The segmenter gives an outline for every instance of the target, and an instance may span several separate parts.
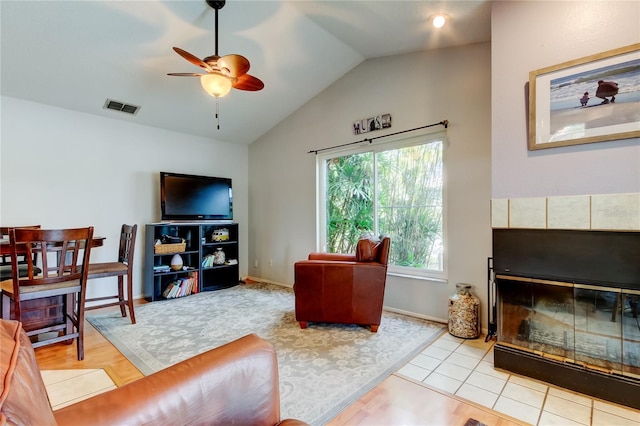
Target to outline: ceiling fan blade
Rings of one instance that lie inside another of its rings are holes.
[[[220,57],[217,62],[217,65],[223,73],[227,74],[228,69],[228,74],[232,77],[239,77],[246,74],[250,68],[250,64],[248,59],[241,55],[235,54],[231,54]]]
[[[245,74],[237,78],[237,81],[231,86],[236,89],[250,91],[258,91],[264,89],[264,83],[259,79],[248,74]]]
[[[193,64],[202,68],[208,71],[212,70],[210,66],[205,62],[195,56],[184,50],[177,47],[173,47],[173,50],[185,59]]]
[[[169,73],[166,75],[173,76],[182,76],[195,77],[199,77],[203,75],[204,74],[190,73]]]

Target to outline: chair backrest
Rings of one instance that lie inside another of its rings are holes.
[[[388,263],[389,256],[390,250],[390,237],[386,236],[384,236],[381,241],[378,250],[378,257],[377,261],[382,264],[387,265]]]
[[[0,238],[9,240],[9,235],[11,228],[41,229],[41,225],[32,225],[30,226],[4,227],[0,227]],[[11,254],[4,254],[0,256],[0,266],[10,265],[12,264],[11,259]],[[18,264],[23,264],[27,263],[27,258],[23,255],[18,257]],[[36,261],[36,259],[32,259],[32,263]]]
[[[19,278],[17,269],[12,270],[12,276],[14,287],[14,294],[20,294],[19,287],[26,285],[45,285],[80,279],[82,284],[86,284],[91,244],[93,233],[93,227],[82,228],[50,230],[18,228],[12,228],[9,234],[12,262],[16,265],[18,257],[24,254],[30,259],[39,254],[42,266],[40,275],[38,275],[36,266],[28,262],[28,272],[25,278]]]
[[[128,265],[133,265],[133,260],[137,230],[137,224],[131,225],[123,224],[121,230],[118,258],[118,262],[125,263]]]

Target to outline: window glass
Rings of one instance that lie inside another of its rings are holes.
[[[390,268],[399,272],[421,271],[441,276],[444,270],[443,175],[442,140],[427,140],[423,138],[412,143],[402,142],[381,144],[366,152],[344,152],[320,158],[321,178],[320,206],[324,210],[321,215],[320,231],[321,242],[327,252],[342,253],[353,253],[359,237],[368,232],[374,235],[384,234],[391,236]]]
[[[385,151],[377,154],[378,178],[377,216],[379,233],[393,235],[390,256],[390,264],[400,266],[442,271],[442,154],[442,143],[438,142]]]

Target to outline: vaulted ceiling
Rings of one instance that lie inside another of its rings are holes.
[[[219,12],[219,55],[235,53],[245,56],[251,63],[250,73],[266,83],[262,92],[233,91],[219,100],[220,130],[216,130],[216,100],[204,92],[197,78],[169,77],[168,72],[200,72],[198,68],[178,56],[171,48],[177,46],[201,58],[214,54],[214,11],[203,0],[139,1],[4,1],[0,2],[1,35],[0,67],[2,95],[145,125],[241,144],[250,144],[298,108],[366,59],[486,41],[491,37],[489,1],[387,1],[267,0],[257,1],[229,0]],[[136,116],[103,108],[106,99],[141,106]],[[435,13],[445,13],[451,18],[444,28],[435,30],[428,19]]]

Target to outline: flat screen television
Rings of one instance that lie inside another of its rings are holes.
[[[230,178],[202,176],[164,172],[160,172],[161,204],[162,220],[233,220],[232,183]]]

